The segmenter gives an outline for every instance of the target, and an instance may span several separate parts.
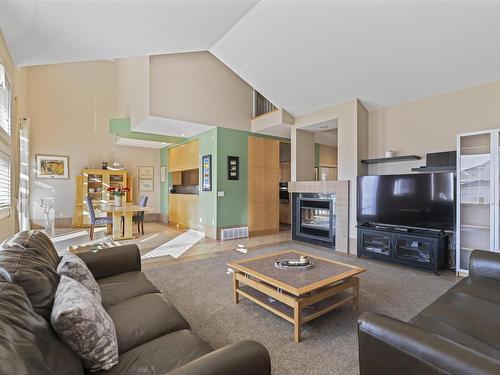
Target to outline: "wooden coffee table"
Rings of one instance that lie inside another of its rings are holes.
[[[357,311],[359,300],[359,278],[354,276],[366,271],[366,269],[338,262],[297,251],[291,250],[228,263],[233,270],[233,296],[235,304],[239,303],[239,296],[245,297],[286,320],[294,324],[294,342],[301,342],[301,325],[342,306],[349,303],[353,303],[353,309]],[[279,269],[274,266],[275,261],[282,259],[297,259],[302,255],[313,258],[314,266],[309,269],[300,270],[296,269],[289,270]],[[347,291],[352,288],[351,294]]]

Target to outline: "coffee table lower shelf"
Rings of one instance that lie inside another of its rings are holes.
[[[299,296],[295,296],[281,291],[277,288],[255,279],[245,276],[243,273],[237,272],[233,274],[233,292],[234,302],[239,304],[239,296],[246,298],[273,313],[288,321],[294,325],[294,342],[301,342],[301,325],[310,321],[329,312],[347,304],[352,303],[355,310],[358,308],[359,278],[353,277],[346,279],[342,282],[337,284],[322,288],[307,294]],[[353,288],[352,293],[346,292],[348,288]]]

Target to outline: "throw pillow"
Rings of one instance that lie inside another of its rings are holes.
[[[94,277],[89,269],[83,260],[79,256],[69,253],[63,256],[57,268],[57,273],[61,276],[63,275],[71,278],[79,282],[89,290],[97,299],[102,304],[102,298],[100,289]]]
[[[103,370],[108,370],[118,363],[118,346],[116,333],[113,321],[89,290],[77,281],[62,275],[56,293],[51,318],[52,326],[62,341],[66,343],[72,351],[80,357],[86,369],[92,372]]]

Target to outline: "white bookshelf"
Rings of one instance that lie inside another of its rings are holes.
[[[500,128],[483,131],[457,135],[457,219],[456,242],[456,267],[457,273],[464,274],[468,273],[470,256],[473,250],[499,251],[500,205],[499,206],[500,190],[499,157],[500,146],[499,139]]]

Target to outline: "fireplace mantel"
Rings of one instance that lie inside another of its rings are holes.
[[[292,193],[325,193],[348,194],[349,190],[349,180],[341,181],[297,181],[288,183],[288,191]]]

